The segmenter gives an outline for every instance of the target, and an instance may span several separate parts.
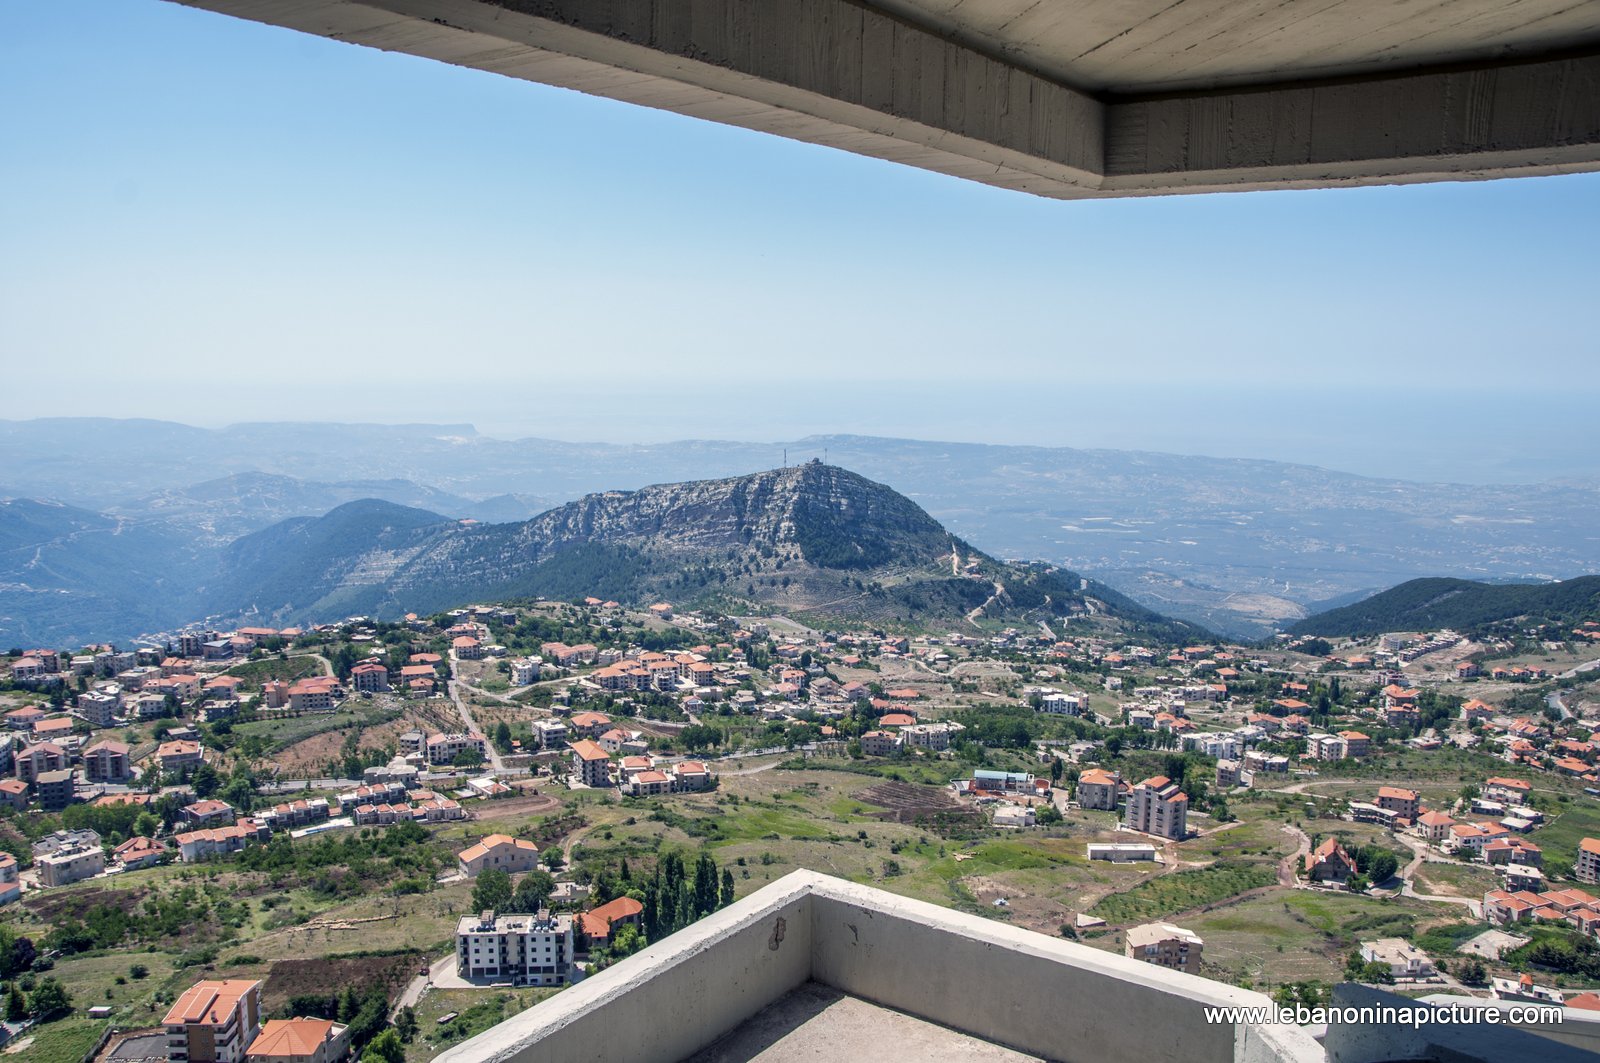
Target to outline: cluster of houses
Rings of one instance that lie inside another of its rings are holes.
[[[207,980],[195,983],[173,1003],[162,1020],[166,1041],[166,1058],[172,1061],[215,1061],[219,1063],[339,1063],[350,1056],[349,1026],[329,1020],[314,1018],[263,1019],[261,981],[241,979]]]

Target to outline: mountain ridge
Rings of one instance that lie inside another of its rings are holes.
[[[1318,613],[1299,622],[1288,630],[1293,635],[1370,636],[1391,632],[1451,628],[1466,632],[1527,616],[1532,623],[1572,624],[1588,620],[1600,620],[1600,574],[1559,581],[1543,583],[1492,583],[1449,578],[1424,578],[1407,582],[1347,606]]]

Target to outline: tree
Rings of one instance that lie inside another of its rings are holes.
[[[198,799],[205,799],[212,797],[221,785],[219,777],[215,769],[209,763],[203,762],[194,770],[190,780],[191,787]]]
[[[566,861],[564,855],[558,847],[552,846],[546,849],[541,858],[542,862],[552,871],[557,871],[564,866]]]
[[[70,1009],[71,998],[67,991],[53,978],[46,978],[38,984],[29,1002],[30,1014],[37,1020],[43,1022],[64,1013]]]
[[[1482,984],[1486,979],[1485,967],[1481,960],[1474,957],[1467,959],[1458,966],[1456,976],[1461,982],[1471,985]]]
[[[493,739],[496,748],[503,754],[509,753],[512,748],[512,733],[508,723],[502,719],[495,727]]]
[[[472,906],[474,911],[508,911],[513,899],[513,891],[509,874],[503,870],[490,868],[481,872],[474,885],[472,896]]]
[[[547,871],[535,870],[527,874],[517,885],[509,911],[536,913],[544,908],[556,884],[554,879]]]
[[[722,872],[720,887],[720,907],[725,907],[733,903],[735,892],[735,882],[731,870],[724,868]]]
[[[27,1002],[22,991],[18,985],[13,982],[7,997],[5,1016],[8,1021],[17,1022],[26,1018],[28,1014]]]
[[[408,1005],[400,1008],[395,1021],[395,1029],[403,1042],[410,1043],[415,1037],[419,1029],[414,1008]]]
[[[1049,826],[1059,824],[1064,820],[1060,811],[1052,804],[1047,804],[1037,808],[1035,819],[1036,824],[1042,826]]]
[[[628,956],[640,950],[647,944],[647,940],[636,925],[627,924],[619,928],[613,936],[607,951],[613,957],[619,958]]]
[[[361,1057],[361,1063],[405,1063],[405,1048],[400,1034],[394,1029],[386,1029],[376,1036],[367,1046]]]

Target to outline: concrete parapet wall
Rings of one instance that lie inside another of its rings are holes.
[[[812,949],[809,885],[790,876],[695,924],[440,1055],[436,1063],[657,1063],[687,1057],[810,979]]]
[[[813,896],[813,979],[858,997],[927,1018],[996,1043],[1048,1059],[1080,1059],[1106,1063],[1145,1063],[1159,1059],[1225,1063],[1235,1060],[1242,1040],[1235,1026],[1205,1022],[1205,1007],[1266,1007],[1272,1002],[1263,995],[958,912],[849,883],[828,880]],[[1306,1054],[1270,1057],[1322,1059],[1322,1052],[1309,1036],[1297,1038]]]
[[[853,996],[1042,1058],[1137,1063],[1168,1059],[1208,1063],[1320,1063],[1324,1054],[1313,1038],[1298,1028],[1206,1023],[1205,1007],[1270,1007],[1268,997],[811,872],[798,871],[440,1056],[440,1063],[622,1063],[681,1060],[706,1047],[808,980],[819,982]]]

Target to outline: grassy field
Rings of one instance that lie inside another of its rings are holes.
[[[93,1047],[108,1024],[107,1020],[93,1020],[75,1015],[34,1028],[27,1039],[7,1048],[6,1053],[29,1063],[79,1063]]]
[[[1571,867],[1581,840],[1586,837],[1600,837],[1600,802],[1585,798],[1562,805],[1558,804],[1553,807],[1558,810],[1546,825],[1533,832],[1532,839],[1542,850],[1547,863],[1557,862]]]
[[[1447,907],[1400,899],[1382,900],[1354,894],[1303,890],[1275,890],[1265,895],[1186,919],[1182,925],[1200,935],[1204,942],[1203,962],[1207,974],[1237,983],[1247,979],[1258,985],[1276,985],[1291,981],[1339,982],[1348,952],[1361,940],[1408,933],[1412,927],[1448,917]]]
[[[347,710],[322,714],[313,713],[295,717],[281,716],[237,724],[232,728],[235,734],[241,736],[258,736],[268,741],[273,749],[281,749],[313,736],[333,731],[341,731],[357,724],[372,722],[373,713]]]
[[[422,1063],[433,1058],[446,1049],[555,994],[556,989],[524,989],[491,991],[434,989],[427,992],[415,1008],[420,1031],[407,1049],[407,1063]],[[438,1020],[452,1013],[458,1017],[442,1025]]]
[[[1481,898],[1483,894],[1500,886],[1501,879],[1493,870],[1485,866],[1428,861],[1423,863],[1418,870],[1414,887],[1418,892],[1439,895]]]
[[[227,674],[241,677],[251,688],[258,688],[267,681],[278,680],[292,683],[298,679],[326,674],[326,668],[321,660],[312,656],[293,656],[286,659],[271,657],[242,663],[227,669]]]
[[[1169,916],[1233,896],[1244,891],[1273,884],[1277,878],[1272,868],[1257,864],[1237,865],[1220,863],[1210,867],[1178,872],[1147,881],[1126,892],[1105,897],[1090,912],[1112,924],[1134,923]]]

